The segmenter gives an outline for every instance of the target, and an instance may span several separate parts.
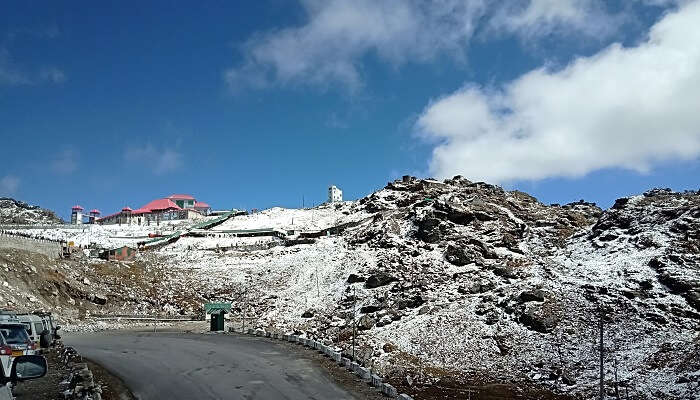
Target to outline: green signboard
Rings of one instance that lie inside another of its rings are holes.
[[[205,312],[208,314],[220,313],[222,311],[225,313],[230,313],[231,311],[231,303],[206,303],[204,304]]]

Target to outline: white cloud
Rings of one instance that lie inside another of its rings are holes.
[[[177,170],[183,166],[183,155],[174,149],[165,147],[159,150],[150,144],[140,148],[130,148],[125,153],[125,160],[128,163],[141,163],[155,175],[160,175]]]
[[[66,79],[65,73],[61,70],[54,67],[45,67],[40,71],[39,76],[40,80],[58,84],[59,83],[63,83]]]
[[[527,2],[518,1],[507,2],[495,12],[489,22],[492,29],[520,34],[526,38],[548,35],[554,33],[578,32],[590,36],[607,36],[615,31],[619,25],[618,16],[612,15],[607,12],[603,3],[599,0],[531,0]]]
[[[1,46],[0,47],[0,85],[8,85],[12,86],[30,84],[31,80],[15,66],[7,49]]]
[[[56,157],[51,164],[52,171],[55,173],[64,175],[73,173],[77,168],[77,163],[78,153],[72,148],[68,148],[59,153]]]
[[[0,195],[7,196],[12,196],[16,194],[20,183],[20,179],[11,175],[7,175],[0,179]]]
[[[437,142],[429,167],[432,174],[443,177],[461,174],[474,179],[501,182],[523,179],[530,180],[552,177],[578,177],[595,170],[618,167],[645,172],[657,162],[680,159],[694,159],[700,155],[700,26],[700,2],[695,1],[666,16],[652,27],[646,41],[635,47],[626,48],[616,43],[590,57],[577,59],[562,70],[555,71],[543,68],[532,71],[499,89],[489,90],[473,86],[467,86],[428,105],[415,124],[424,138]]]
[[[66,81],[66,76],[64,72],[56,67],[48,66],[43,67],[38,70],[32,70],[17,63],[13,58],[10,49],[19,38],[27,36],[46,40],[56,38],[59,34],[58,30],[55,26],[42,30],[19,29],[11,30],[0,44],[0,85],[12,86],[29,85],[36,85],[48,82],[56,84]]]
[[[243,62],[225,72],[225,80],[233,90],[247,87],[262,88],[272,85],[312,84],[322,86],[337,82],[352,90],[362,85],[362,60],[368,56],[373,56],[396,67],[408,62],[432,62],[440,56],[446,56],[463,63],[469,42],[482,24],[487,32],[503,32],[531,37],[556,32],[585,34],[591,36],[600,36],[615,31],[612,17],[607,15],[602,0],[533,0],[526,2],[519,0],[447,0],[428,2],[417,0],[307,0],[301,2],[308,20],[302,25],[255,35],[242,46]]]
[[[45,83],[51,83],[56,84],[63,83],[66,79],[65,73],[61,70],[54,67],[47,67],[43,68],[37,73],[25,71],[13,63],[3,59],[2,49],[0,49],[0,85],[12,86],[31,85],[37,85]]]
[[[367,0],[309,0],[302,3],[309,20],[303,26],[285,29],[255,36],[243,46],[245,62],[241,65],[226,72],[226,80],[234,88],[249,86],[259,87],[274,83],[286,84],[300,82],[305,82],[323,85],[330,81],[338,81],[354,89],[361,84],[359,60],[370,52],[383,60],[398,65],[409,59],[420,60],[430,59],[441,53],[448,53],[463,58],[463,49],[475,29],[475,20],[483,14],[483,1],[446,0],[432,4],[416,1],[394,0],[381,1]]]

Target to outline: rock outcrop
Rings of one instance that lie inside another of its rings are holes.
[[[0,225],[53,225],[62,224],[65,222],[52,211],[43,208],[10,198],[0,197]]]

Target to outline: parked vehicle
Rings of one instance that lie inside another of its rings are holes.
[[[22,324],[24,324],[28,335],[35,345],[37,349],[41,349],[42,347],[48,347],[48,344],[45,346],[41,346],[41,336],[48,334],[49,331],[45,328],[42,318],[36,315],[32,314],[18,314],[17,317]]]
[[[2,368],[1,380],[6,381],[11,378],[11,372],[13,364],[15,358],[28,355],[35,355],[35,351],[36,347],[28,335],[24,325],[16,317],[14,320],[8,319],[0,322],[0,365]]]
[[[0,322],[7,321],[9,320],[16,321],[17,317],[16,313],[11,311],[5,310],[0,310]]]
[[[47,331],[45,335],[42,335],[42,339],[46,342],[41,344],[42,348],[47,347],[51,345],[57,340],[61,338],[58,332],[61,328],[55,321],[51,312],[46,312],[38,311],[33,314],[39,316],[42,320],[44,327]]]

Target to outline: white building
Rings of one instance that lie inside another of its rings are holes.
[[[71,214],[71,224],[75,225],[82,224],[83,222],[83,213],[84,209],[80,205],[76,205],[72,207]]]
[[[342,200],[342,192],[339,188],[334,185],[333,185],[328,188],[328,203],[339,202],[343,201]]]

